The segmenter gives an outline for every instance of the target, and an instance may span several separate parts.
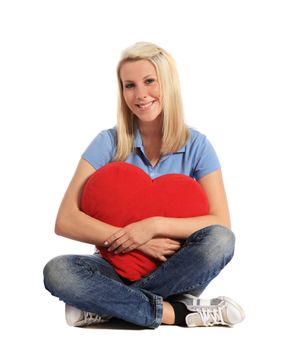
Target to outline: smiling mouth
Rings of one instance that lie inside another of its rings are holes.
[[[154,103],[156,101],[149,101],[151,102],[140,104],[136,104],[137,107],[141,110],[146,110],[150,108]]]

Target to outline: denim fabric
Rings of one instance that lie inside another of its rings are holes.
[[[162,321],[163,300],[169,300],[178,294],[189,293],[196,296],[200,295],[214,277],[220,272],[233,256],[235,239],[234,234],[228,229],[220,225],[212,225],[196,232],[184,241],[180,249],[171,257],[148,276],[133,283],[127,282],[120,278],[111,265],[97,254],[91,255],[65,255],[57,257],[48,262],[44,269],[44,281],[46,289],[66,303],[74,306],[79,309],[95,313],[102,316],[112,316],[143,327],[154,328],[158,327]]]

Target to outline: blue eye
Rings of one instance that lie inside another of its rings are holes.
[[[151,78],[149,80],[148,78],[145,82],[147,83],[145,84],[151,84],[156,80],[152,78]]]
[[[127,83],[126,85],[125,83],[125,88],[128,89],[130,89],[134,87],[134,84],[132,83]]]

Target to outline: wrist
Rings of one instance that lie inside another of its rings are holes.
[[[166,218],[162,217],[153,217],[154,227],[153,233],[154,231],[154,237],[165,232],[165,222]]]

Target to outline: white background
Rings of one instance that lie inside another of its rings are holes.
[[[281,288],[277,286],[281,276],[281,224],[281,134],[280,130],[282,85],[281,52],[282,14],[280,1],[226,1],[105,0],[101,1],[9,1],[0,1],[0,106],[1,126],[0,130],[1,154],[1,288],[1,332],[0,343],[2,349],[29,348],[45,349],[107,348],[169,348],[177,346],[190,348],[233,349],[261,346],[277,349],[281,343],[279,334],[281,319]],[[176,60],[181,80],[187,123],[208,136],[216,149],[222,165],[237,242],[235,258],[210,285],[203,296],[229,295],[243,305],[246,311],[246,320],[235,328],[186,329],[162,326],[156,330],[88,329],[75,329],[65,325],[63,304],[43,290],[42,270],[46,262],[55,255],[67,253],[88,253],[94,251],[91,246],[56,236],[53,231],[56,212],[82,152],[98,132],[115,124],[116,98],[115,67],[121,50],[138,41],[151,41],[163,46]]]

